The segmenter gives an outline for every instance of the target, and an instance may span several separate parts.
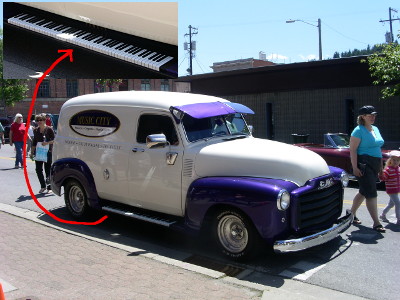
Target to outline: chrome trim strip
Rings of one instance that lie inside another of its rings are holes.
[[[118,214],[137,219],[149,222],[168,227],[173,224],[177,222],[153,218],[146,216],[127,211],[122,210],[106,206],[105,206],[101,208],[103,209],[102,210]]]
[[[279,253],[295,252],[307,249],[327,242],[335,238],[342,232],[349,228],[353,221],[354,215],[351,213],[347,213],[346,216],[339,219],[339,223],[326,230],[320,232],[312,235],[301,238],[288,240],[284,240],[276,241],[273,246],[274,252]]]

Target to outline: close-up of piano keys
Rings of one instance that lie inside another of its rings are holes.
[[[147,78],[175,78],[178,76],[177,69],[177,57],[178,55],[177,46],[157,41],[153,41],[142,37],[138,37],[122,32],[115,31],[115,26],[110,29],[96,25],[96,19],[91,18],[89,23],[71,19],[60,15],[16,3],[5,3],[4,10],[4,23],[15,28],[31,32],[51,39],[57,42],[62,42],[65,47],[76,46],[89,51],[93,51],[93,55],[100,55],[117,60],[124,63],[132,65],[132,75],[129,77],[135,77],[135,68],[139,68],[141,76],[143,77],[143,70],[149,70]],[[126,24],[126,28],[132,25]],[[99,24],[104,24],[104,22],[99,22]],[[7,41],[4,46],[7,47]]]

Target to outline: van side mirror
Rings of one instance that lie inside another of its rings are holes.
[[[164,134],[151,134],[153,135],[148,135],[146,138],[146,145],[149,149],[153,148],[164,147],[169,144]]]

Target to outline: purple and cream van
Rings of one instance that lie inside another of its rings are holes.
[[[349,179],[343,170],[328,166],[320,156],[311,151],[283,143],[253,137],[245,120],[245,115],[255,113],[246,106],[215,97],[186,93],[129,91],[124,92],[100,93],[76,97],[66,102],[61,109],[51,171],[51,183],[54,193],[60,196],[63,190],[66,206],[75,218],[84,220],[93,209],[102,210],[106,214],[115,213],[177,229],[183,229],[190,232],[204,232],[211,237],[222,253],[233,259],[240,259],[254,254],[266,243],[279,253],[298,251],[328,242],[336,237],[350,226],[353,216],[349,214],[342,216],[343,202],[343,190]]]

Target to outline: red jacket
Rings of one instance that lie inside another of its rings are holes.
[[[389,166],[385,168],[381,177],[381,180],[385,181],[386,187],[386,192],[389,194],[393,194],[400,193],[400,167],[397,167]]]
[[[19,142],[23,141],[26,128],[24,123],[21,123],[13,122],[10,129],[12,132],[12,142]]]

